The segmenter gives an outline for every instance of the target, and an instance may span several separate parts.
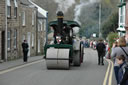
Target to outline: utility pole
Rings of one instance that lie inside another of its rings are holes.
[[[101,38],[101,2],[99,5],[99,38]]]

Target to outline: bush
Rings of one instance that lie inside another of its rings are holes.
[[[108,34],[108,39],[110,49],[111,48],[113,43],[118,39],[118,33],[116,33],[112,32]]]

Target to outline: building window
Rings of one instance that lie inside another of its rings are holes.
[[[125,6],[123,6],[119,8],[120,13],[119,11],[120,15],[119,14],[120,17],[120,22],[123,26],[125,23]]]
[[[32,12],[32,25],[34,25],[34,12]]]
[[[7,17],[10,18],[11,16],[11,5],[10,0],[7,0]]]
[[[32,47],[34,47],[34,34],[32,32]]]
[[[22,26],[25,26],[25,12],[23,12],[21,13],[22,21]]]
[[[17,30],[14,30],[14,48],[18,47],[17,46]]]
[[[17,18],[17,7],[15,7],[14,10],[14,17]]]
[[[126,1],[122,0],[121,0],[122,3]]]
[[[44,20],[44,32],[46,29],[46,20]]]
[[[123,7],[121,7],[120,10],[120,23],[123,23]]]
[[[43,26],[41,21],[41,32],[42,30],[43,32],[43,27],[42,26]]]
[[[11,41],[10,37],[11,39],[11,35],[10,31],[8,31],[7,36],[7,47],[9,51],[10,49],[11,45]]]
[[[23,35],[22,37],[22,41],[23,43],[25,39],[25,35]]]
[[[38,31],[42,30],[41,29],[41,25],[39,21],[38,26]]]
[[[14,11],[14,17],[17,18],[17,6],[18,8],[17,0],[14,0],[14,6],[15,4]]]
[[[11,6],[7,6],[7,17],[10,18],[11,16]]]

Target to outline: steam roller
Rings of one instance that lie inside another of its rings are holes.
[[[79,29],[80,27],[80,25],[75,21],[67,20],[63,20],[64,15],[63,12],[59,11],[57,14],[57,19],[58,20],[49,22],[49,29],[50,29],[49,33],[47,33],[48,38],[47,41],[47,42],[44,49],[45,49],[45,55],[46,65],[47,69],[69,69],[71,65],[78,66],[80,66],[83,61],[84,49],[82,42],[78,36],[77,38],[77,33],[75,33],[74,29]]]

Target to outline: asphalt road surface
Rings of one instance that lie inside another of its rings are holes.
[[[34,63],[24,65],[24,66],[14,68],[6,70],[0,73],[0,85],[103,85],[104,80],[108,66],[108,62],[104,60],[105,64],[104,66],[100,65],[98,65],[98,62],[97,51],[89,48],[85,48],[84,61],[84,63],[80,66],[82,67],[75,67],[71,66],[70,70],[47,70],[46,67],[45,60],[41,60]],[[107,85],[106,83],[105,85]],[[114,85],[113,83],[112,85]]]

